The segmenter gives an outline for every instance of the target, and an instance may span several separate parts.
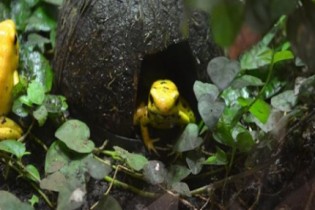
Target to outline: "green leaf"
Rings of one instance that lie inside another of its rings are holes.
[[[143,174],[146,181],[154,185],[164,183],[167,177],[167,170],[166,170],[164,165],[162,162],[153,160],[148,162],[143,169]]]
[[[46,107],[43,105],[42,105],[38,107],[33,113],[34,118],[38,121],[39,125],[39,126],[43,126],[46,121],[47,117],[48,117],[48,113]]]
[[[199,137],[198,136],[198,126],[195,124],[189,123],[177,141],[173,149],[177,152],[184,152],[192,150],[200,146],[202,143],[203,142],[201,138]]]
[[[213,136],[216,141],[222,144],[227,145],[233,147],[235,146],[235,142],[233,137],[231,133],[231,131],[232,129],[230,124],[224,122],[223,123],[221,119],[213,131]]]
[[[249,110],[251,114],[255,116],[260,122],[265,123],[266,123],[270,114],[271,109],[270,105],[263,100],[261,99],[257,99],[251,106]]]
[[[79,153],[91,153],[95,147],[93,142],[89,139],[90,135],[90,131],[87,125],[84,123],[78,120],[68,120],[63,124],[59,127],[55,134],[56,137],[67,145],[68,148]]]
[[[191,197],[191,193],[189,187],[186,183],[182,182],[176,182],[178,183],[173,183],[171,187],[172,189],[172,191],[179,193],[179,194],[187,197]]]
[[[264,37],[260,42],[247,51],[241,56],[240,63],[241,69],[247,70],[251,70],[256,69],[269,64],[271,63],[273,52],[268,46],[274,37],[276,32],[272,31],[267,34]]]
[[[250,106],[251,104],[254,100],[254,99],[249,98],[245,98],[241,97],[237,99],[238,103],[243,107]]]
[[[62,188],[67,182],[66,177],[60,172],[56,172],[54,173],[49,175],[45,178],[40,181],[40,187],[41,189],[45,189],[51,191],[59,192]]]
[[[291,111],[294,106],[296,105],[297,101],[297,96],[295,95],[293,90],[287,90],[271,98],[271,105],[275,108],[282,111],[287,112]]]
[[[87,155],[89,156],[84,159],[84,163],[88,173],[95,179],[99,179],[98,180],[102,179],[109,174],[112,170],[111,166],[110,165],[106,165],[98,160],[92,157],[94,156],[90,155]]]
[[[122,210],[122,208],[119,204],[119,203],[115,198],[110,195],[105,195],[98,201],[97,206],[95,206],[94,210]]]
[[[50,31],[56,28],[56,20],[52,17],[50,15],[49,9],[48,7],[44,7],[40,6],[36,8],[36,9],[32,14],[30,18],[28,19],[28,23],[25,30],[28,31]]]
[[[87,171],[85,167],[84,166],[84,159],[88,156],[82,156],[84,157],[77,156],[78,159],[72,159],[67,165],[60,169],[60,171],[66,178],[68,184],[75,188],[78,187],[85,185],[87,180],[86,179],[86,173]],[[62,187],[61,191],[63,189]]]
[[[25,47],[21,46],[20,51],[20,64],[22,73],[23,73],[29,78],[33,78],[38,82],[44,86],[44,88],[45,92],[49,92],[51,90],[53,78],[53,72],[49,62],[42,54],[36,51],[32,51],[29,49]]]
[[[243,98],[249,98],[250,96],[250,91],[246,88],[238,89],[234,89],[230,87],[229,87],[222,92],[221,96],[224,100],[225,103],[227,107],[229,107],[233,106],[238,105],[238,98],[242,97]]]
[[[27,95],[23,95],[19,97],[18,100],[23,104],[29,107],[32,107],[33,104],[29,97],[25,96]]]
[[[221,1],[219,2],[213,6],[211,13],[211,24],[214,36],[214,38],[215,42],[224,47],[226,47],[230,46],[233,42],[241,26],[243,18],[243,13],[244,7],[242,3],[238,1]]]
[[[0,209],[7,210],[17,210],[21,209],[26,210],[34,210],[34,208],[28,204],[24,203],[21,202],[17,197],[10,193],[5,191],[0,191]]]
[[[47,94],[45,98],[44,103],[43,103],[49,113],[59,113],[67,110],[68,106],[68,104],[66,102],[66,98],[63,96],[53,95]]]
[[[32,195],[32,196],[28,201],[34,208],[34,205],[39,203],[39,199],[38,196],[34,195]]]
[[[280,81],[278,77],[273,77],[269,83],[265,84],[264,88],[263,97],[264,98],[268,98],[274,95],[280,91],[286,84],[288,82]]]
[[[40,176],[39,172],[35,166],[30,164],[26,166],[26,171],[28,172],[27,177],[32,180],[36,182],[39,182],[40,180]]]
[[[130,153],[128,151],[118,146],[113,146],[113,147],[115,151],[117,156],[120,157],[125,160],[127,157],[127,155],[125,154]]]
[[[268,119],[271,109],[270,105],[263,100],[261,99],[255,99],[257,100],[251,99],[239,98],[238,101],[240,105],[244,107],[249,106],[250,106],[249,110],[251,114],[257,118],[257,119],[263,123],[265,123]],[[253,104],[253,100],[254,102]]]
[[[287,60],[292,60],[294,59],[294,55],[293,55],[292,51],[288,50],[284,50],[286,51],[281,51],[277,52],[274,54],[273,63],[275,63]]]
[[[24,1],[28,3],[27,4],[31,7],[33,7],[37,5],[37,3],[38,5],[41,0],[26,0]]]
[[[25,155],[30,153],[26,152],[26,149],[24,144],[15,140],[3,140],[5,141],[0,141],[0,150],[7,152],[14,155],[19,159],[20,159]]]
[[[167,181],[169,185],[173,185],[171,184],[175,183],[182,181],[185,178],[191,173],[190,169],[184,166],[180,165],[171,165],[169,169],[168,170]]]
[[[11,17],[14,21],[16,25],[17,30],[20,31],[24,31],[27,24],[28,18],[30,17],[31,13],[31,5],[29,5],[27,1],[11,1]]]
[[[27,117],[28,115],[28,110],[24,107],[22,102],[18,99],[16,99],[13,104],[12,108],[13,114],[14,112],[17,116],[22,117]]]
[[[198,105],[198,110],[202,119],[209,129],[212,130],[218,121],[220,117],[223,112],[225,107],[225,103],[220,99],[218,99],[214,101],[212,100],[211,96],[207,95],[203,95],[199,100]]]
[[[224,151],[217,147],[217,152],[215,153],[211,156],[206,159],[208,160],[205,160],[204,164],[209,165],[225,165],[229,162],[227,160],[226,153]]]
[[[261,79],[250,75],[242,75],[242,76],[234,80],[231,86],[232,88],[239,89],[249,86],[260,86],[264,85],[264,84]]]
[[[46,154],[45,163],[45,172],[46,174],[53,173],[59,170],[70,162],[70,159],[68,155],[67,156],[68,151],[67,150],[62,142],[57,140],[58,141],[54,141],[49,148]]]
[[[240,65],[237,61],[231,60],[225,57],[221,56],[222,57],[217,57],[213,59],[208,63],[207,70],[208,74],[210,77],[213,83],[221,90],[222,90],[229,86],[230,84],[234,79],[240,71]]]
[[[196,175],[197,174],[201,171],[203,166],[202,164],[205,160],[206,159],[202,156],[201,155],[199,151],[194,151],[187,154],[186,159],[185,159],[188,166],[192,174]]]
[[[45,37],[42,36],[36,33],[32,33],[28,35],[27,41],[25,45],[31,50],[33,50],[37,47],[40,51],[42,53],[46,52],[45,51],[45,44],[51,43],[50,42],[50,40]]]
[[[252,148],[255,143],[253,137],[252,139],[252,135],[247,131],[246,132],[242,132],[238,134],[236,138],[237,144],[238,149],[242,152],[249,152]]]
[[[233,124],[235,123],[235,119],[239,118],[240,115],[243,115],[244,111],[243,111],[242,107],[241,107],[237,105],[233,105],[235,106],[227,107],[225,108],[223,113],[221,117],[223,123],[224,122],[226,124]]]
[[[126,161],[129,167],[130,167],[134,170],[139,171],[143,169],[146,164],[148,164],[148,160],[143,155],[132,153],[130,153],[126,150],[120,147],[116,146],[114,146],[114,148],[117,153],[117,155]]]
[[[200,102],[200,98],[204,95],[209,95],[213,101],[217,98],[219,94],[219,90],[218,89],[215,85],[208,83],[204,83],[200,81],[195,81],[193,88],[195,96],[196,96],[198,102],[199,100]]]
[[[131,153],[128,153],[126,154],[127,158],[126,156],[127,160],[126,158],[127,163],[129,166],[130,167],[136,171],[139,171],[143,169],[144,167],[148,162],[148,161],[143,155]]]
[[[27,90],[27,96],[31,102],[35,104],[40,105],[43,103],[45,96],[45,92],[44,87],[40,83],[36,81],[32,81],[29,85],[28,89]]]

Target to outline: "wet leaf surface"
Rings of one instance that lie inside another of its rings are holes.
[[[67,145],[67,147],[77,152],[82,153],[91,153],[94,148],[94,143],[90,140],[89,139],[90,135],[90,131],[87,125],[84,123],[78,120],[67,120],[63,125],[59,127],[55,134],[55,136]]]

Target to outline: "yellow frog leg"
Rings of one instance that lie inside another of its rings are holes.
[[[143,141],[145,145],[149,152],[153,151],[157,156],[158,154],[158,153],[154,145],[154,142],[158,141],[158,139],[153,139],[151,138],[149,133],[149,129],[147,125],[142,125],[141,123],[141,133]]]
[[[144,104],[143,102],[137,109],[135,113],[134,112],[134,116],[133,121],[134,125],[139,125],[143,119],[143,118],[147,118],[147,108]]]
[[[192,111],[187,112],[183,111],[180,110],[179,113],[180,120],[180,124],[185,125],[189,123],[194,123],[195,121],[195,117]]]
[[[158,153],[156,149],[155,150],[154,142],[155,142],[159,139],[151,139],[149,132],[148,125],[149,124],[148,111],[147,106],[143,105],[145,104],[143,102],[137,109],[134,115],[134,124],[136,125],[140,125],[141,133],[142,138],[145,145],[149,152],[151,152],[152,151],[158,155]]]

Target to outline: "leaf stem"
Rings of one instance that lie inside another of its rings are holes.
[[[158,194],[141,190],[140,189],[123,182],[120,181],[112,178],[113,177],[107,176],[104,177],[105,181],[110,182],[112,182],[114,186],[116,186],[125,189],[129,190],[141,196],[151,198],[155,198],[159,195]]]

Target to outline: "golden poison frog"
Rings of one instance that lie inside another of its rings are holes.
[[[172,81],[168,80],[156,80],[152,85],[150,91],[147,106],[143,103],[138,107],[134,115],[134,125],[140,125],[141,132],[144,143],[149,151],[157,152],[154,146],[154,140],[150,138],[148,126],[152,126],[153,128],[164,129],[168,129],[178,125],[185,125],[192,122],[195,122],[195,117],[193,112],[186,101],[182,98],[181,98],[178,90],[176,85]]]
[[[8,113],[11,109],[12,103],[12,91],[13,87],[18,81],[18,76],[17,69],[19,57],[19,46],[17,40],[17,35],[15,23],[11,20],[5,20],[0,23],[0,140],[3,139],[19,138],[22,134],[22,130],[15,122],[10,119],[3,116]]]

